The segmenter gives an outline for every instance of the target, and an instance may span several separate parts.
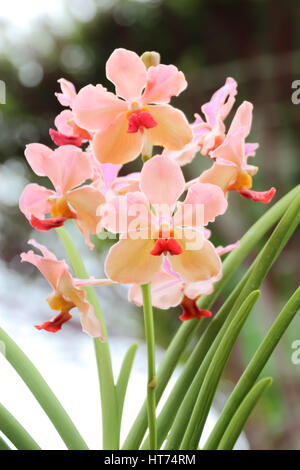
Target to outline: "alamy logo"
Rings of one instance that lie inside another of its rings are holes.
[[[291,87],[296,90],[292,93],[291,98],[292,103],[298,105],[300,102],[300,80],[294,80],[292,83]]]
[[[292,353],[291,360],[294,365],[299,365],[300,363],[300,340],[294,340],[291,346],[293,350],[296,350]]]
[[[4,81],[0,80],[0,104],[6,104],[6,86]]]

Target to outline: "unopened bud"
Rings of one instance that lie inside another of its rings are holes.
[[[159,65],[160,61],[160,55],[158,52],[152,51],[147,51],[142,54],[141,58],[145,65],[147,69],[151,66],[155,66]]]

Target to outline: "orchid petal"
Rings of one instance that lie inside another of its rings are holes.
[[[148,76],[146,88],[143,94],[142,99],[143,103],[168,103],[172,96],[178,96],[188,86],[183,73],[179,71],[174,65],[167,65],[161,64],[156,66],[151,66],[148,70]]]

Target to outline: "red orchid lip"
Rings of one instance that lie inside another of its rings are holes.
[[[57,228],[63,226],[64,222],[68,219],[64,217],[60,217],[45,219],[40,219],[33,215],[32,215],[30,220],[30,224],[35,228],[38,230],[43,231],[47,231],[52,229],[53,228]]]
[[[58,331],[62,329],[62,325],[66,322],[70,320],[73,316],[68,312],[61,312],[61,313],[57,315],[54,319],[43,323],[40,325],[34,325],[36,329],[40,330],[44,330],[52,333],[56,333]]]
[[[172,255],[178,255],[182,253],[182,248],[175,238],[171,238],[169,239],[158,239],[155,243],[153,250],[149,253],[155,256],[160,256],[161,254],[169,252]]]
[[[253,200],[254,202],[269,203],[272,199],[276,193],[276,189],[273,187],[269,189],[270,190],[260,192],[246,189],[244,190],[240,190],[238,191],[241,196],[245,198]]]

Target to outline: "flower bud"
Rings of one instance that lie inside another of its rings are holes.
[[[159,65],[160,61],[160,55],[158,52],[152,51],[147,51],[142,54],[141,58],[145,65],[147,69],[151,66],[155,66]]]

